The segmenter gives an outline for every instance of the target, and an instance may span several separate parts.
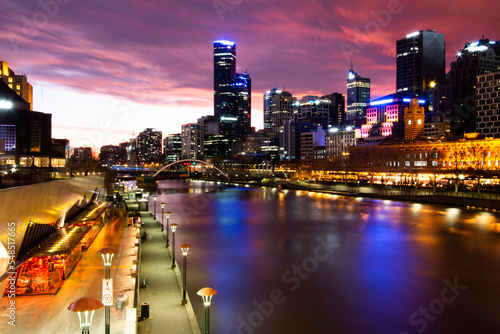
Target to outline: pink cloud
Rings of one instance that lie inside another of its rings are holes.
[[[372,97],[393,93],[395,86],[395,42],[411,31],[431,28],[445,35],[448,67],[456,52],[466,43],[480,38],[482,34],[494,40],[499,40],[500,24],[498,20],[499,3],[484,0],[455,2],[379,0],[334,1],[262,0],[236,2],[222,14],[215,9],[211,1],[189,0],[178,2],[154,0],[145,2],[128,0],[90,1],[84,2],[71,1],[64,5],[60,5],[56,14],[41,21],[44,11],[38,2],[7,2],[4,6],[9,15],[5,16],[0,27],[0,43],[3,59],[17,72],[27,73],[30,81],[48,85],[57,85],[90,94],[102,94],[155,106],[204,108],[208,113],[213,107],[213,66],[212,41],[219,38],[229,38],[237,42],[237,64],[241,71],[248,69],[254,91],[253,118],[262,117],[262,93],[274,87],[286,88],[298,96],[306,94],[320,95],[336,91],[346,94],[346,75],[352,57],[355,69],[360,75],[372,78]]]

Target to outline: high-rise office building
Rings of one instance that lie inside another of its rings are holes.
[[[276,137],[278,136],[280,129],[284,122],[291,120],[293,117],[293,104],[296,100],[290,92],[275,88],[264,93],[264,129],[268,129],[272,131]]]
[[[417,96],[425,99],[432,105],[432,83],[438,82],[444,80],[445,76],[445,46],[444,35],[433,30],[423,30],[408,34],[405,38],[401,39],[396,42],[396,63],[397,67],[396,82],[396,89],[398,93],[403,93],[407,96]]]
[[[180,133],[176,134],[171,134],[166,136],[164,140],[164,148],[165,160],[166,164],[174,162],[181,159],[181,149],[182,137]]]
[[[182,131],[181,135],[182,139],[181,148],[181,159],[203,159],[203,142],[202,137],[203,133],[202,126],[198,123],[191,123],[182,125]]]
[[[332,94],[325,95],[320,98],[320,102],[329,104],[328,127],[340,127],[344,126],[345,122],[345,99],[343,95],[339,93],[330,93]]]
[[[235,97],[232,84],[236,73],[236,46],[234,42],[223,40],[214,41],[214,115],[219,119],[225,116],[234,116],[236,112],[234,109],[235,107]]]
[[[496,138],[500,138],[500,117],[499,106],[500,94],[499,96],[500,88],[500,71],[498,72],[481,75],[477,77],[478,84],[476,89],[477,93],[477,102],[478,106],[477,115],[477,131],[488,137]]]
[[[263,118],[264,116],[263,123],[264,129],[270,129],[272,128],[271,115],[271,102],[274,96],[276,96],[282,92],[282,91],[276,88],[272,88],[274,89],[267,91],[264,95],[263,99],[264,103],[263,108]]]
[[[350,124],[355,124],[356,120],[359,120],[358,123],[363,123],[366,118],[366,110],[368,105],[370,101],[370,79],[362,77],[356,73],[353,69],[351,63],[351,69],[349,70],[347,82],[347,99],[346,122]]]
[[[156,130],[152,128],[147,128],[138,135],[136,139],[136,143],[137,157],[139,163],[149,163],[154,161],[158,162],[162,154],[162,132]]]
[[[237,107],[238,105],[237,114],[238,119],[237,130],[238,136],[246,135],[246,134],[250,133],[251,127],[251,79],[248,73],[244,72],[245,73],[236,73],[234,83],[233,83],[236,99],[237,97]]]
[[[249,133],[251,129],[251,80],[248,73],[236,73],[236,45],[234,42],[225,40],[214,41],[214,115],[220,124],[219,129],[219,134],[231,140],[237,141],[245,135]]]
[[[454,62],[451,63],[451,68],[447,76],[447,80],[443,82],[438,83],[434,90],[434,106],[435,112],[439,113],[449,118],[452,135],[458,136],[477,131],[476,126],[477,98],[476,94],[477,82],[477,76],[486,74],[496,72],[500,69],[500,41],[491,41],[488,39],[483,38],[479,40],[471,43],[466,43],[463,49],[459,51]]]

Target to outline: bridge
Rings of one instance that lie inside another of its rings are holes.
[[[229,175],[214,165],[202,160],[194,159],[183,159],[168,164],[159,170],[154,169],[156,168],[144,167],[139,167],[119,166],[115,166],[109,167],[119,173],[123,173],[127,174],[131,176],[138,176],[151,175],[151,173],[155,173],[152,176],[156,178],[160,173],[164,171],[168,168],[173,165],[179,164],[183,164],[188,161],[189,163],[194,162],[202,164],[214,169],[218,171],[218,173],[225,177],[226,179],[230,179]]]
[[[215,169],[221,174],[228,179],[230,179],[229,175],[224,172],[214,165],[202,160],[194,159],[183,159],[168,164],[154,174],[153,177],[155,177],[164,170],[169,167],[176,164],[187,162],[196,162],[207,165],[208,166]]]

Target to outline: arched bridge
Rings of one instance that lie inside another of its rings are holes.
[[[204,164],[217,170],[217,171],[228,179],[230,179],[229,175],[228,175],[217,167],[205,161],[196,159],[182,159],[168,164],[154,174],[153,177],[155,177],[161,172],[170,166],[174,165],[175,164],[186,162],[197,162],[203,164]]]

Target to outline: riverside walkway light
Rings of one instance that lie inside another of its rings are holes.
[[[212,297],[217,294],[217,291],[209,287],[206,287],[201,289],[196,293],[201,296],[203,300],[205,311],[205,334],[209,334],[209,311],[211,303]]]
[[[73,302],[69,305],[68,310],[78,313],[80,323],[80,327],[82,330],[82,334],[90,334],[90,329],[92,322],[92,318],[94,314],[95,310],[102,308],[104,306],[102,302],[98,299],[91,297],[83,297]]]
[[[103,284],[111,284],[111,291],[108,292],[106,298],[103,294],[103,298],[105,309],[105,334],[110,334],[110,307],[113,303],[112,286],[112,282],[110,283],[110,268],[112,261],[113,256],[118,252],[115,248],[110,247],[106,247],[101,249],[96,253],[102,255],[103,260],[105,268],[105,280]],[[103,291],[105,291],[105,287],[103,285]]]
[[[187,272],[187,258],[188,252],[191,246],[188,244],[182,244],[178,247],[181,249],[183,257],[183,294],[182,305],[185,305],[187,302],[186,292]]]
[[[164,213],[165,203],[160,203],[160,204],[162,211],[162,223],[161,232],[165,231],[164,230]],[[168,236],[168,232],[167,230],[167,234]]]
[[[174,269],[176,267],[175,260],[175,233],[178,226],[178,224],[171,224],[169,225],[172,232],[172,267],[170,268]],[[167,246],[168,248],[168,245]]]
[[[168,229],[169,223],[169,219],[171,215],[171,212],[166,210],[165,215],[167,219],[167,238],[166,247],[170,246],[169,245],[169,234]]]

